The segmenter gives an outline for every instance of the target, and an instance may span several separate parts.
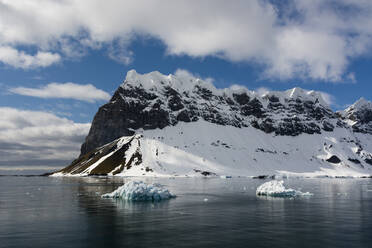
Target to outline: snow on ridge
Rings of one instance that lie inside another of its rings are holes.
[[[288,98],[292,98],[296,99],[297,98],[301,98],[304,100],[318,100],[320,104],[324,106],[328,106],[321,93],[313,90],[307,90],[297,87],[294,88],[286,91],[284,92],[287,94]]]
[[[365,98],[362,97],[359,99],[353,104],[343,111],[345,113],[356,111],[367,108],[370,109],[372,109],[372,102],[365,99]]]
[[[367,100],[362,97],[353,104],[344,110],[336,112],[345,120],[345,121],[348,125],[352,127],[354,131],[358,132],[371,133],[372,131],[372,124],[371,120],[372,112],[372,102]]]
[[[325,107],[329,107],[329,104],[324,100],[321,92],[311,90],[307,90],[297,87],[284,91],[269,91],[262,96],[256,91],[249,90],[244,85],[233,85],[227,88],[216,88],[211,82],[189,75],[172,75],[174,74],[165,75],[157,71],[144,74],[137,73],[135,70],[128,71],[125,81],[120,87],[126,87],[126,85],[139,86],[146,90],[157,91],[167,86],[174,88],[181,93],[186,92],[192,92],[195,87],[198,86],[208,89],[216,96],[226,95],[231,96],[234,94],[246,94],[251,97],[259,99],[261,102],[265,102],[265,96],[274,96],[278,98],[282,104],[285,104],[285,100],[299,98],[306,101],[318,102]]]
[[[151,73],[142,74],[138,73],[134,70],[129,70],[126,77],[124,83],[120,86],[125,87],[126,84],[135,85],[141,85],[145,90],[149,90],[153,89],[163,88],[167,86],[177,89],[181,92],[185,92],[192,91],[196,85],[206,88],[210,90],[214,93],[218,93],[218,91],[212,83],[202,80],[198,78],[187,75],[182,76],[178,75],[168,74],[170,75],[165,75],[157,71],[149,72]]]

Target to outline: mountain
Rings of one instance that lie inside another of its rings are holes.
[[[372,103],[362,99],[343,111],[333,112],[323,98],[322,93],[296,88],[285,91],[271,91],[262,95],[240,86],[235,86],[225,89],[217,89],[207,80],[202,80],[186,74],[166,75],[156,72],[141,75],[132,69],[108,103],[100,107],[94,118],[90,131],[81,149],[81,155],[69,166],[53,175],[85,175],[158,176],[231,175],[253,176],[277,174],[323,176],[368,176],[372,167]]]
[[[345,110],[344,111],[340,111],[339,113],[343,119],[347,121],[347,122],[352,128],[354,132],[367,133],[371,134],[372,132],[372,103],[368,101],[363,98],[360,98],[359,100]]]
[[[157,72],[141,75],[132,70],[128,72],[126,79],[114,94],[110,102],[101,107],[94,118],[90,132],[81,150],[82,155],[119,137],[134,134],[136,130],[141,128],[145,130],[173,126],[180,122],[194,122],[202,120],[221,125],[228,125],[240,128],[252,126],[268,133],[274,133],[280,135],[290,135],[294,136],[304,133],[312,134],[319,133],[323,130],[332,131],[337,122],[334,114],[323,100],[320,93],[296,88],[283,92],[271,92],[261,97],[255,92],[239,87],[233,87],[229,89],[216,89],[211,83],[190,77],[177,77],[173,75],[166,76]]]

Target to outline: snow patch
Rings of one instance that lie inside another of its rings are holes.
[[[290,188],[285,188],[284,183],[284,181],[273,180],[265,183],[259,186],[256,191],[256,195],[261,196],[282,197],[289,197],[304,196],[308,196],[312,195],[312,194],[308,192],[304,193]]]
[[[168,199],[175,197],[175,195],[173,195],[165,188],[159,184],[147,184],[141,181],[132,181],[124,184],[114,191],[110,193],[105,194],[100,197],[105,198],[119,198],[132,201],[158,201]]]

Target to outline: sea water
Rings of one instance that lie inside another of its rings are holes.
[[[26,177],[1,176],[0,181],[0,247],[162,247],[322,247],[372,247],[372,179],[284,179],[284,185],[294,189],[312,193],[312,197],[277,198],[256,196],[257,187],[267,181],[244,178],[140,178],[147,183],[159,183],[168,189],[176,198],[158,202],[132,202],[119,199],[103,199],[101,195],[112,191],[134,178],[108,178],[102,177],[74,178]]]

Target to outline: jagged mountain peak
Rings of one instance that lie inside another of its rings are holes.
[[[130,70],[127,74],[125,80],[121,86],[121,87],[126,88],[127,86],[132,87],[140,87],[146,90],[155,91],[170,87],[180,92],[184,92],[191,91],[197,86],[201,87],[206,88],[216,94],[218,91],[213,84],[205,80],[200,79],[193,76],[187,73],[179,73],[176,75],[171,74],[165,75],[157,71],[149,72],[151,73],[140,74],[134,70]]]
[[[311,90],[306,90],[299,87],[295,87],[295,88],[287,90],[286,92],[289,98],[299,98],[310,101],[316,101],[320,104],[324,106],[329,106],[328,104],[325,100],[323,96],[322,92]]]
[[[134,70],[129,70],[121,87],[126,88],[138,87],[150,92],[161,92],[170,87],[179,93],[191,93],[197,91],[194,89],[207,89],[213,96],[222,96],[234,98],[234,95],[246,95],[251,98],[257,98],[262,104],[266,105],[265,102],[268,102],[268,99],[277,99],[281,104],[285,104],[290,100],[294,100],[298,99],[302,101],[307,101],[317,103],[323,106],[329,108],[329,106],[321,94],[323,93],[312,90],[308,90],[297,87],[284,91],[269,91],[262,95],[259,92],[250,90],[244,86],[240,85],[234,85],[227,88],[217,88],[208,80],[204,80],[185,72],[183,74],[182,72],[174,74],[165,75],[157,71],[144,74],[140,74]]]
[[[343,111],[348,113],[350,112],[353,112],[358,111],[364,109],[371,109],[372,111],[372,102],[367,100],[363,97],[359,98],[354,104],[351,105]]]
[[[372,133],[372,102],[369,101],[362,97],[353,104],[343,111],[340,111],[339,113],[353,129],[355,132],[368,133]]]

